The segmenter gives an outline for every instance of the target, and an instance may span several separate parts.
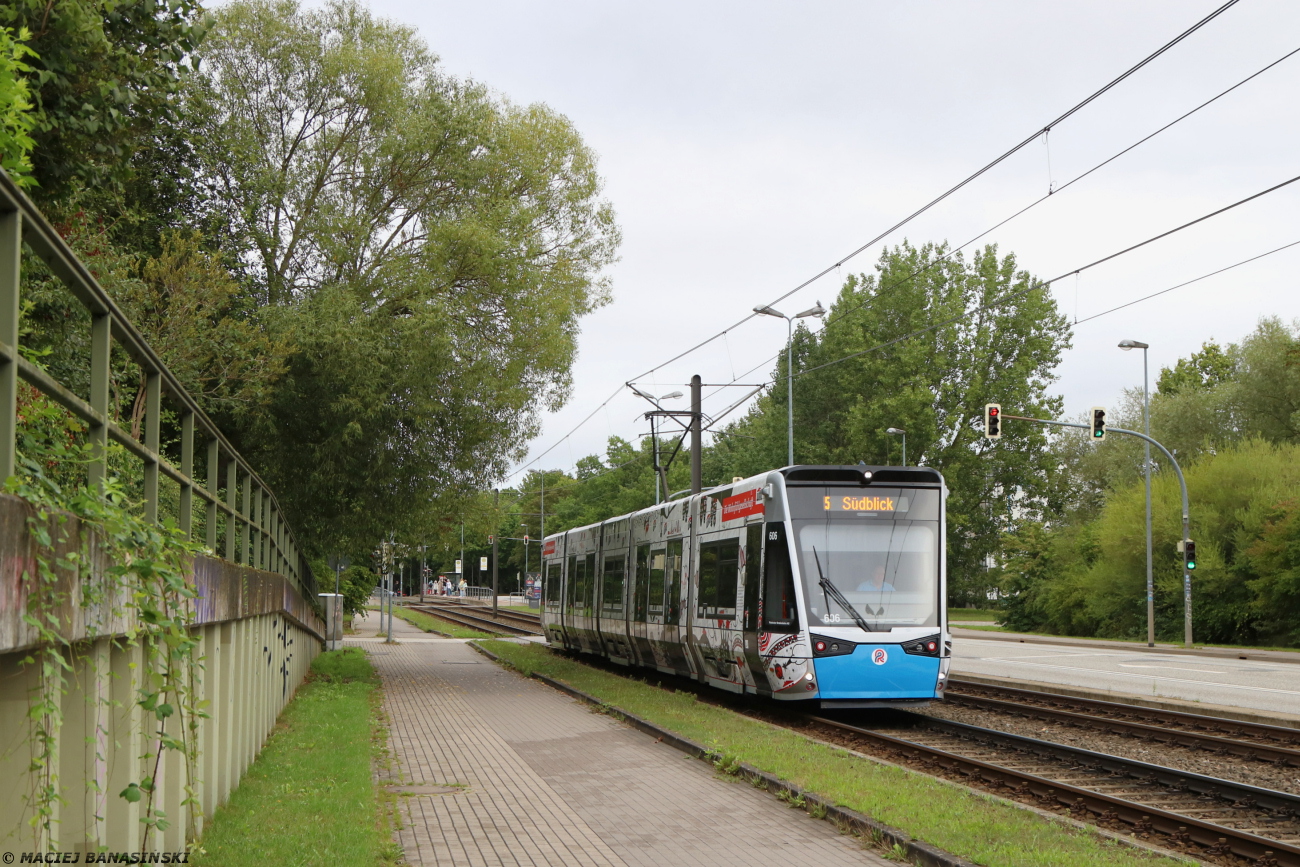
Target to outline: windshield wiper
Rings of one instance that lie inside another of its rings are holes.
[[[838,588],[824,576],[816,549],[813,546],[812,550],[819,575],[819,583],[824,593],[834,599],[841,608],[848,612],[855,622],[863,631],[868,632],[872,631],[866,620],[853,608],[851,604]]]

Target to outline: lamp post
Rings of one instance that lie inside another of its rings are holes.
[[[794,320],[811,316],[822,317],[826,312],[818,300],[816,306],[792,316],[788,316],[769,306],[762,306],[753,308],[753,312],[763,315],[786,319],[788,326],[787,351],[787,364],[788,466],[794,466],[793,435],[793,400],[792,329]]]
[[[655,478],[655,502],[657,506],[661,501],[661,481],[662,469],[659,463],[660,455],[654,413],[647,413],[646,417],[650,420]],[[629,383],[629,387],[638,395],[652,403],[662,415],[661,401],[681,398],[684,394],[679,390],[656,398],[633,385]],[[544,524],[544,499],[543,500],[541,538],[545,539]],[[543,476],[543,498],[544,498],[544,475]]]
[[[523,540],[525,544],[524,583],[526,584],[528,577],[528,557],[529,553],[528,548],[529,541],[526,522],[519,525],[524,529]],[[522,593],[523,587],[518,588]]]
[[[900,435],[902,438],[902,466],[907,467],[906,452],[906,430],[897,428],[891,427],[885,432],[889,435]]]
[[[1152,538],[1151,460],[1149,443],[1144,443],[1145,502],[1146,508],[1146,579],[1147,601],[1147,635],[1149,647],[1154,647],[1155,641],[1153,571]],[[1125,339],[1118,344],[1118,348],[1126,352],[1136,348],[1143,350],[1143,367],[1144,373],[1143,394],[1144,434],[1150,437],[1150,424],[1148,378],[1148,353],[1149,345],[1135,340]]]

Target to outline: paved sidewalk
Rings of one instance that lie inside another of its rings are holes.
[[[398,764],[392,784],[416,790],[401,796],[403,827],[398,836],[412,865],[558,865],[697,865],[749,867],[758,862],[796,863],[832,867],[892,864],[832,828],[742,783],[717,779],[710,768],[541,684],[500,668],[455,639],[436,639],[400,621],[394,625],[395,646],[361,635],[347,641],[365,647],[385,682],[385,708],[391,721],[390,745]],[[373,635],[373,617],[364,630]]]

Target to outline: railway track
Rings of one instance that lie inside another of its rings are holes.
[[[499,610],[494,618],[490,609],[460,604],[425,603],[410,606],[411,608],[460,625],[497,635],[510,635],[517,636],[542,634],[539,617],[521,612],[511,612]]]
[[[1054,743],[907,712],[895,713],[911,727],[890,731],[817,715],[804,716],[806,727],[822,734],[823,739],[977,787],[1114,830],[1149,839],[1158,833],[1165,843],[1200,857],[1228,864],[1244,861],[1270,867],[1300,867],[1300,800],[1298,796]]]
[[[1023,718],[1031,718],[1195,750],[1300,768],[1300,731],[1288,728],[1158,709],[955,680],[950,683],[946,704],[965,706]]]
[[[1137,838],[1217,864],[1268,867],[1300,867],[1300,796],[1146,762],[906,711],[842,711],[834,717],[803,713],[749,697],[724,694],[686,678],[654,675],[663,684],[695,693],[703,700],[797,730],[810,737],[864,753]],[[1154,710],[1190,733],[1200,728],[1198,749],[1223,750],[1233,756],[1244,738],[1251,737],[1256,760],[1290,762],[1290,748],[1281,745],[1300,740],[1299,730]],[[1116,719],[1095,718],[1103,722],[1145,726],[1140,735],[1152,734],[1148,708],[1101,702]],[[628,671],[579,655],[580,660],[625,676]],[[1062,709],[1017,705],[1017,710],[1034,715],[1039,709],[1068,714]],[[1046,706],[1050,700],[1087,701],[1030,692]],[[1159,743],[1185,747],[1185,742],[1156,739]],[[1284,755],[1266,758],[1265,746]],[[1204,730],[1234,733],[1232,740]],[[1148,720],[1144,723],[1120,719],[1126,715]],[[971,684],[954,684],[950,688],[964,689]]]

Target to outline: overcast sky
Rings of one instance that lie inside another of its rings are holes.
[[[561,468],[602,449],[611,433],[631,438],[645,431],[645,403],[625,389],[565,443],[559,440],[624,383],[788,292],[1030,134],[1218,6],[1222,0],[1162,2],[695,2],[617,3],[375,0],[376,13],[416,26],[451,74],[478,80],[516,103],[542,102],[569,117],[595,152],[626,240],[612,270],[613,302],[584,321],[571,401],[547,419],[529,457],[555,446],[540,465]],[[1051,278],[1300,174],[1300,58],[1299,54],[988,237],[1038,278]],[[1281,0],[1243,0],[1205,28],[1004,164],[884,242],[967,241],[1023,206],[1300,45],[1300,4]],[[1300,319],[1300,246],[1078,326],[1055,385],[1071,415],[1093,405],[1115,405],[1122,388],[1141,385],[1141,356],[1115,348],[1122,337],[1151,343],[1152,376],[1210,339],[1240,340],[1263,315]],[[1299,183],[1174,237],[1055,285],[1057,303],[1073,321],[1300,239]],[[765,380],[785,339],[785,322],[760,316],[710,346],[639,380],[648,391],[678,391],[695,372],[714,382]],[[879,244],[777,306],[787,314],[833,300],[843,275],[874,268]],[[731,401],[721,392],[704,409],[716,413]]]

